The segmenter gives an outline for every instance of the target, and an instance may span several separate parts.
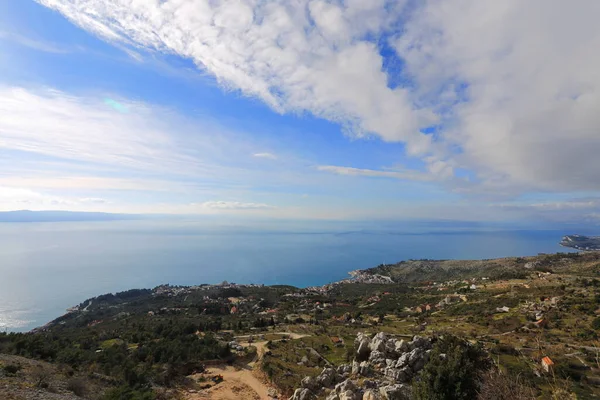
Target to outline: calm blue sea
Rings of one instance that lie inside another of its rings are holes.
[[[345,278],[349,271],[412,258],[458,259],[534,255],[540,252],[567,251],[556,244],[566,232],[555,230],[532,230],[510,231],[470,226],[445,225],[425,223],[397,224],[321,223],[316,227],[309,223],[272,222],[240,225],[214,223],[210,221],[165,220],[153,221],[128,221],[48,223],[0,223],[0,330],[28,330],[44,324],[64,313],[65,309],[93,296],[134,288],[150,288],[163,283],[189,285],[227,281],[241,283],[288,284],[301,287],[318,285]]]

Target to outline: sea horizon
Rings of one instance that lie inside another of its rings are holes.
[[[517,230],[487,229],[469,225],[439,226],[435,229],[428,223],[404,223],[402,227],[354,223],[313,225],[301,223],[294,225],[264,223],[260,226],[214,225],[189,220],[143,221],[11,223],[0,224],[0,256],[3,261],[0,272],[4,278],[0,284],[0,331],[27,331],[43,325],[65,313],[67,308],[74,306],[91,297],[136,288],[151,288],[164,284],[189,286],[218,283],[225,281],[241,284],[290,285],[298,287],[318,286],[348,278],[349,271],[371,268],[384,263],[394,263],[410,259],[483,259],[573,251],[558,244],[564,234],[575,233],[564,229],[521,229]],[[594,229],[581,229],[577,233],[591,233]]]

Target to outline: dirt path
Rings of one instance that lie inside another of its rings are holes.
[[[240,369],[230,366],[220,367],[208,368],[206,373],[210,375],[222,375],[224,381],[208,389],[195,393],[186,393],[185,400],[237,400],[241,399],[256,400],[269,400],[273,398],[268,395],[270,387],[255,376],[252,370],[243,368]]]
[[[250,337],[248,336],[241,336],[236,338],[242,346],[246,347],[250,345],[256,347],[257,351],[257,356],[253,361],[242,367],[226,365],[208,368],[204,374],[200,374],[190,377],[194,379],[202,376],[207,377],[217,375],[222,375],[223,381],[208,389],[200,390],[196,392],[185,392],[182,397],[186,400],[271,400],[270,391],[273,392],[273,388],[258,376],[259,364],[267,350],[266,346],[269,341],[263,341],[255,342],[250,344],[242,342],[241,339]],[[289,337],[291,339],[299,339],[310,335],[285,332],[279,332],[275,334]]]

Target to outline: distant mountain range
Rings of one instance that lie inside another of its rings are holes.
[[[578,250],[589,251],[600,251],[600,236],[569,235],[562,237],[560,245],[567,247],[574,248]]]
[[[127,214],[120,214],[96,212],[84,212],[62,211],[40,211],[20,210],[16,211],[0,212],[0,222],[57,222],[80,221],[102,221],[125,220],[142,219],[143,215]]]

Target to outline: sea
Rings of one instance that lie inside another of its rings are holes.
[[[42,325],[65,313],[66,309],[94,296],[135,288],[151,288],[161,284],[188,285],[219,282],[282,284],[304,287],[324,284],[346,278],[349,271],[410,259],[479,259],[570,251],[557,245],[563,235],[582,232],[566,232],[562,229],[528,229],[510,230],[505,227],[433,221],[346,223],[335,222],[253,221],[223,223],[215,220],[161,220],[107,221],[85,222],[0,223],[0,331],[26,331]]]

